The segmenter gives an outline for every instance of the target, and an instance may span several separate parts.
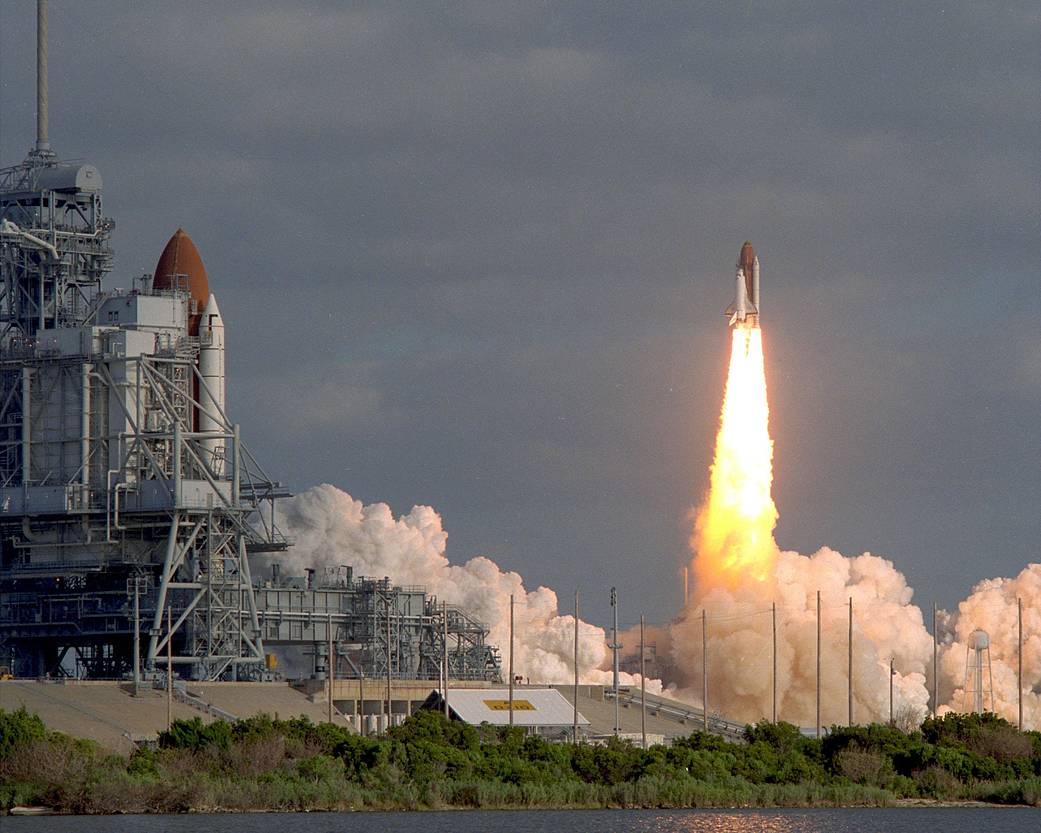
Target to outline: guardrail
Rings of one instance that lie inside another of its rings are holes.
[[[218,719],[231,723],[239,721],[238,717],[209,703],[199,696],[188,691],[186,682],[180,681],[174,681],[173,688],[173,699]],[[156,680],[154,684],[155,688],[166,691],[166,680],[161,678]]]
[[[698,708],[660,699],[654,695],[647,695],[645,699],[646,707],[661,716],[691,725],[692,731],[703,727],[705,723],[704,712]],[[745,724],[729,721],[722,717],[708,713],[708,731],[737,740],[744,740]],[[619,688],[618,702],[639,707],[641,702],[639,693],[634,693],[631,689]],[[603,694],[609,699],[613,697],[613,692],[607,688]]]

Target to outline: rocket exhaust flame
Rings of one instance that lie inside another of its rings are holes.
[[[778,516],[771,494],[773,445],[768,428],[768,408],[761,328],[739,324],[731,329],[732,342],[730,363],[707,499],[698,513],[691,545],[696,555],[695,566],[699,590],[715,586],[733,587],[751,578],[761,583],[771,575],[778,552],[772,535]]]
[[[918,608],[910,604],[910,589],[891,563],[867,553],[850,559],[824,547],[811,557],[780,551],[773,537],[778,514],[772,498],[773,456],[761,329],[759,325],[759,267],[751,244],[745,243],[738,264],[735,303],[727,310],[731,328],[731,355],[708,492],[697,514],[691,541],[697,585],[683,615],[662,631],[671,646],[675,674],[666,683],[693,702],[701,700],[701,639],[707,638],[709,702],[725,703],[730,719],[758,720],[772,714],[773,693],[769,667],[777,668],[777,707],[781,718],[809,726],[814,717],[814,667],[819,649],[823,654],[822,706],[825,724],[842,721],[848,683],[840,672],[847,652],[846,628],[836,627],[834,605],[825,605],[823,641],[818,650],[815,637],[817,591],[827,600],[854,598],[857,609],[854,706],[860,720],[882,715],[885,707],[877,681],[893,656],[897,672],[894,678],[897,705],[924,714],[926,670],[930,640]],[[780,613],[776,635],[771,635],[770,610]],[[707,624],[702,632],[702,616],[707,613]],[[751,272],[751,285],[742,280]]]

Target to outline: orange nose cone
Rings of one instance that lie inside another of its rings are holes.
[[[741,249],[738,262],[738,266],[745,271],[746,276],[750,276],[752,267],[756,256],[754,249],[750,241],[745,241]]]
[[[153,290],[187,289],[195,303],[196,312],[189,317],[189,335],[198,335],[200,318],[210,295],[207,273],[199,252],[189,236],[183,229],[178,228],[166,245],[158,261],[153,277]]]

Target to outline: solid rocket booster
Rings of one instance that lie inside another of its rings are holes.
[[[725,314],[729,319],[730,327],[740,322],[758,327],[760,310],[760,267],[758,258],[750,242],[746,240],[741,249],[735,272],[735,297],[733,303],[726,309]]]
[[[198,431],[220,433],[225,431],[225,392],[226,388],[225,365],[225,328],[215,296],[211,294],[202,312],[199,330],[200,339],[199,370],[203,383],[200,387],[198,398],[199,404]],[[216,475],[223,476],[225,466],[224,453],[226,438],[222,436],[203,437],[200,443]]]

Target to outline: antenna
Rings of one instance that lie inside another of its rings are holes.
[[[613,613],[613,619],[612,642],[609,646],[613,653],[613,684],[614,710],[614,735],[616,736],[620,733],[619,720],[619,650],[621,646],[618,641],[618,596],[616,587],[612,587],[610,593],[610,600]]]
[[[40,154],[48,154],[51,150],[48,135],[49,126],[48,113],[48,4],[47,0],[37,0],[37,127],[36,152]]]

